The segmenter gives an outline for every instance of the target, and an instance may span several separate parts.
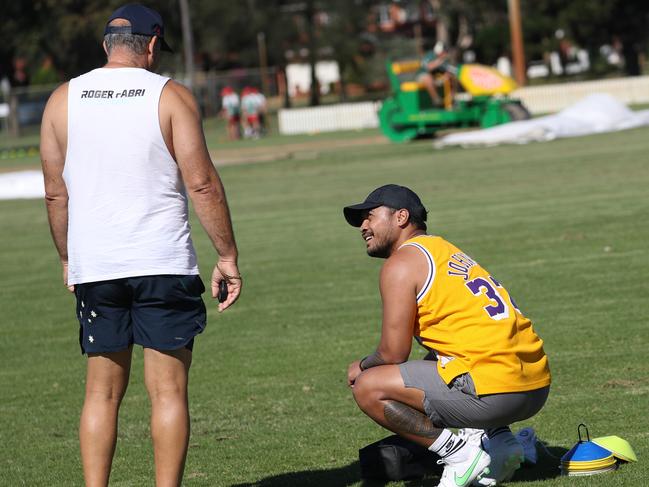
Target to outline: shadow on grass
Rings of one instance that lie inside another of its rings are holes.
[[[356,461],[346,466],[323,470],[309,470],[280,474],[253,482],[236,484],[230,487],[300,487],[304,486],[325,487],[346,487],[361,482],[362,487],[380,487],[390,484],[386,481],[374,480],[364,480],[360,478],[360,463]],[[526,482],[550,479],[560,476],[559,464],[561,456],[567,452],[567,448],[543,445],[537,449],[538,453],[537,465],[520,468],[516,473],[511,481],[518,482]],[[404,481],[405,487],[428,487],[438,480],[442,470],[434,469],[422,478]]]
[[[441,467],[437,473],[427,473],[424,477],[415,479],[405,480],[402,481],[404,486],[409,487],[430,487],[436,485],[439,481],[442,470],[441,471]],[[361,487],[382,487],[388,485],[395,485],[390,482],[386,481],[372,480],[362,480]]]
[[[518,482],[525,482],[543,480],[554,478],[560,476],[560,458],[569,450],[563,447],[549,446],[541,441],[537,443],[538,460],[536,465],[523,467],[516,472],[512,480]]]
[[[374,480],[364,480],[360,478],[360,466],[358,460],[346,466],[325,470],[313,470],[285,473],[262,479],[254,482],[231,485],[230,487],[300,487],[304,486],[323,487],[345,487],[356,484],[360,482],[363,487],[378,487],[387,485],[389,482]],[[406,487],[428,487],[432,485],[431,480],[439,477],[426,475],[423,479],[405,481]]]
[[[357,461],[349,465],[342,467],[324,470],[310,470],[295,472],[291,472],[268,477],[255,482],[232,485],[231,487],[288,487],[311,486],[319,486],[344,487],[359,482],[360,472],[359,462]]]

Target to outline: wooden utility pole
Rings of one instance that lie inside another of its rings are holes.
[[[307,0],[305,13],[308,29],[308,41],[309,63],[311,71],[310,100],[310,106],[316,106],[320,104],[320,89],[316,73],[317,57],[317,47],[314,16],[315,15],[314,0]]]
[[[520,4],[519,0],[508,0],[509,21],[510,25],[512,59],[514,68],[514,77],[519,86],[524,86],[526,81],[525,58],[523,44],[522,27],[520,11]]]
[[[258,32],[257,37],[258,50],[260,69],[260,74],[262,87],[262,91],[265,96],[270,96],[269,90],[268,75],[268,60],[265,36],[265,32]]]
[[[10,135],[11,136],[16,138],[20,136],[20,125],[18,117],[18,96],[14,91],[10,91],[8,96],[9,100],[9,113],[7,121],[8,123],[7,127]]]
[[[193,88],[194,74],[194,51],[193,38],[188,0],[179,0],[179,4],[181,16],[181,24],[183,40],[183,47],[185,66],[185,80],[189,88]]]
[[[414,36],[417,53],[417,57],[423,57],[424,53],[423,42],[422,30],[422,26],[421,21],[415,24],[413,29],[414,31]]]

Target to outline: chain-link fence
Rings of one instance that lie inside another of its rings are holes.
[[[277,97],[285,84],[279,78],[277,68],[272,67],[265,69],[240,69],[223,72],[198,72],[191,83],[183,74],[167,75],[187,85],[191,85],[194,94],[200,106],[203,117],[211,117],[217,115],[221,109],[221,90],[227,86],[239,93],[246,87],[256,87],[269,98]]]
[[[4,90],[0,93],[0,128],[10,135],[15,136],[19,135],[31,127],[32,133],[40,123],[45,105],[51,93],[57,85],[47,86],[21,87]]]
[[[174,75],[169,73],[164,73],[191,88],[198,101],[203,117],[211,117],[217,115],[221,109],[221,91],[226,85],[239,93],[244,87],[256,87],[269,98],[278,98],[285,85],[277,68],[272,67],[264,69],[241,69],[224,72],[196,72],[191,83],[183,73]],[[19,87],[0,90],[0,131],[15,137],[27,133],[34,133],[38,131],[45,105],[50,95],[57,85]]]

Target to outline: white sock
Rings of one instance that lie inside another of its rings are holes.
[[[445,459],[456,454],[461,449],[465,446],[466,442],[453,433],[449,429],[444,429],[440,435],[428,449],[438,454],[441,458]]]

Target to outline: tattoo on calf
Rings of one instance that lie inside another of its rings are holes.
[[[405,404],[395,401],[386,401],[384,408],[384,415],[388,423],[394,430],[427,438],[433,440],[437,439],[442,430],[434,426],[432,422],[426,415],[415,409]]]

